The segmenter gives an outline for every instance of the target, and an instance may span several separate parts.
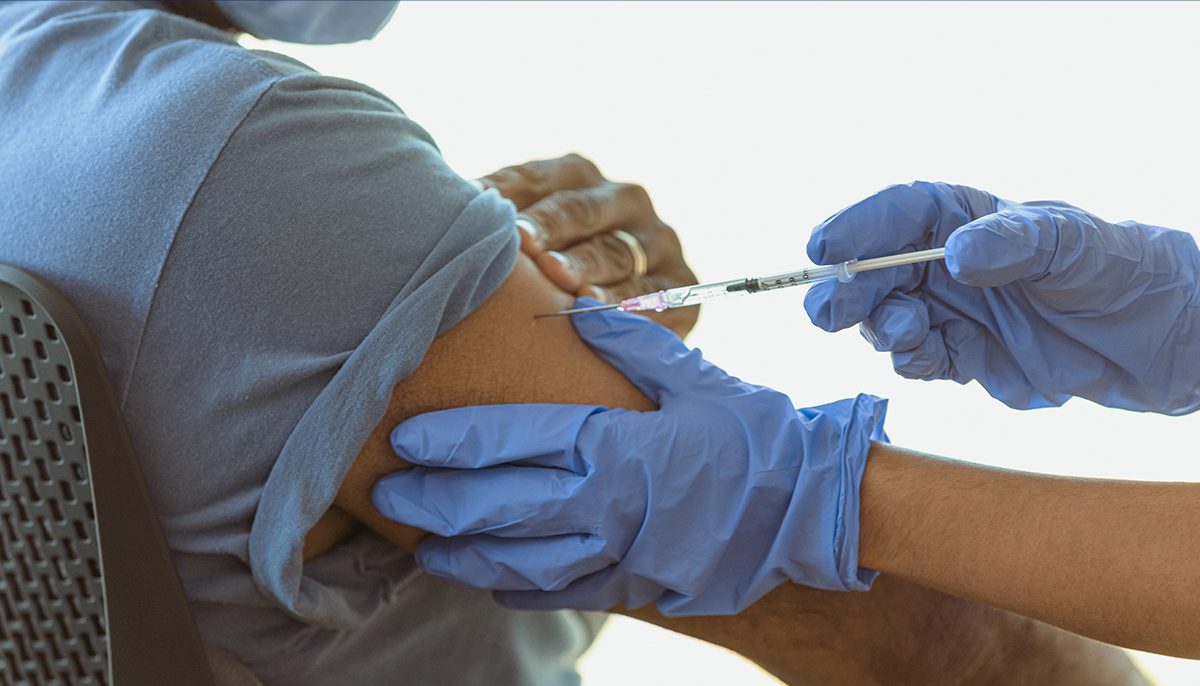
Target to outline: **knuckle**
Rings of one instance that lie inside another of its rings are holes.
[[[627,183],[617,184],[617,190],[618,194],[636,207],[647,210],[651,210],[652,204],[649,194],[643,186],[637,184]]]
[[[678,234],[672,227],[659,221],[655,226],[656,240],[660,241],[673,255],[682,256],[682,244]]]
[[[512,184],[519,186],[525,190],[537,194],[542,192],[548,181],[548,174],[544,163],[535,161],[503,169],[500,173],[507,173]]]
[[[564,156],[562,160],[573,165],[587,178],[598,179],[603,177],[597,165],[590,159],[576,152],[571,152]]]
[[[529,208],[524,212],[535,221],[548,236],[557,237],[570,222],[570,217],[566,215],[562,207],[559,203],[551,201],[542,201],[535,207]]]
[[[509,167],[496,171],[483,178],[498,187],[505,188],[512,188],[521,182],[522,178],[513,168]]]
[[[590,194],[578,191],[561,191],[553,196],[555,204],[559,206],[561,212],[568,217],[577,225],[583,228],[590,228],[596,225],[600,218],[600,208],[594,197]]]
[[[524,203],[536,197],[536,190],[531,187],[527,174],[516,167],[510,167],[498,171],[486,177],[488,184],[499,192],[504,197],[519,203]]]

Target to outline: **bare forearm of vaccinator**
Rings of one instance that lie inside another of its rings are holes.
[[[1007,471],[927,456],[876,443],[872,450],[863,482],[860,559],[864,565],[935,588],[1034,617],[1096,639],[1132,648],[1195,658],[1200,654],[1200,484],[1139,482],[1067,478]]]

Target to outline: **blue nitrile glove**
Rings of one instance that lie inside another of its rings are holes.
[[[815,229],[808,244],[809,257],[820,264],[946,246],[946,261],[860,273],[851,283],[819,283],[806,295],[805,308],[815,325],[832,332],[861,322],[863,335],[880,351],[891,351],[895,371],[908,378],[977,381],[994,397],[1017,409],[1060,405],[1074,395],[1108,406],[1170,414],[1190,413],[1200,405],[1200,318],[1196,315],[1200,253],[1190,234],[1132,222],[1113,224],[1062,202],[1013,203],[972,188],[936,183],[918,182],[889,188],[834,215]]]
[[[569,405],[509,405],[462,408],[426,414],[404,421],[391,434],[398,455],[420,466],[383,477],[374,487],[373,502],[383,516],[433,532],[417,549],[417,561],[428,572],[478,587],[494,589],[501,604],[525,609],[639,607],[653,602],[668,615],[737,613],[784,581],[837,590],[868,590],[875,573],[858,567],[859,488],[871,438],[881,439],[886,402],[868,395],[797,411],[785,394],[734,379],[687,347],[676,335],[642,317],[611,311],[574,316],[575,327],[586,342],[662,408],[652,412]],[[582,298],[576,306],[597,304]]]

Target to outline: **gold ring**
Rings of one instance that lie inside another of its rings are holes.
[[[635,236],[624,230],[616,229],[610,232],[613,236],[617,238],[625,244],[629,250],[633,261],[633,277],[645,276],[648,266],[648,257],[642,244]]]

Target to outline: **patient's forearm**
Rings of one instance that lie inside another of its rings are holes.
[[[1013,472],[929,457],[883,445],[874,446],[863,481],[860,559],[864,565],[959,595],[1012,610],[1106,641],[1150,651],[1200,658],[1200,484],[1134,482],[1068,478]]]

